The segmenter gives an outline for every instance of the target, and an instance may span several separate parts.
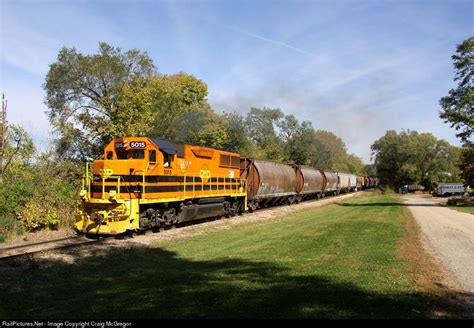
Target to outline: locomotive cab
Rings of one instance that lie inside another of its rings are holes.
[[[157,148],[154,144],[147,142],[147,138],[134,138],[130,140],[123,138],[119,138],[110,143],[104,150],[104,159],[94,161],[93,166],[93,172],[94,176],[100,176],[109,173],[108,175],[117,175],[121,176],[130,175],[135,175],[143,173],[143,170],[152,170],[159,164],[159,160],[157,163]]]
[[[150,175],[165,175],[170,176],[176,174],[173,170],[178,152],[176,148],[171,146],[171,143],[161,140],[160,141],[147,138],[118,138],[107,145],[104,151],[104,159],[94,161],[92,167],[93,179],[91,191],[91,198],[104,198],[103,190],[105,194],[113,189],[118,198],[124,197],[129,198],[140,198],[145,190],[143,188],[144,182],[152,182],[147,179]]]

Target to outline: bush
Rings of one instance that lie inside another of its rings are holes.
[[[0,186],[0,243],[9,235],[26,231],[36,231],[42,229],[56,229],[61,226],[71,226],[73,222],[73,214],[80,185],[81,166],[71,162],[54,160],[52,156],[40,156],[35,164],[26,166],[17,166],[15,171],[5,175],[3,182]]]
[[[75,206],[76,192],[74,185],[68,184],[63,182],[60,186],[58,179],[53,179],[51,187],[47,189],[43,189],[43,193],[35,193],[17,212],[17,217],[23,227],[30,231],[35,231],[47,228],[52,229],[56,229],[60,226],[71,226],[73,222],[73,214]]]
[[[20,177],[16,176],[15,178],[8,179],[4,179],[0,185],[0,242],[2,242],[9,236],[15,234],[22,233],[24,230],[18,222],[16,213],[18,212],[21,207],[25,205],[33,194],[35,188],[34,184],[27,175],[23,175]]]
[[[29,199],[29,200],[18,212],[18,218],[25,228],[30,231],[34,231],[46,228],[57,229],[59,222],[58,210],[54,200],[50,195],[35,195]]]

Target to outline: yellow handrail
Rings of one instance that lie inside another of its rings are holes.
[[[205,184],[203,178],[200,178],[200,184],[201,186],[200,193],[197,193],[196,187],[197,179],[201,175],[197,174],[188,175],[187,173],[183,174],[184,179],[183,184],[183,196],[185,197],[188,192],[188,188],[189,186],[187,178],[192,176],[192,197],[217,194],[218,195],[225,194],[228,189],[233,193],[240,192],[241,189],[244,194],[247,187],[247,183],[246,179],[236,178],[232,178],[225,174],[219,175],[213,175],[214,182],[209,176],[210,180]],[[86,169],[85,176],[82,180],[82,190],[87,189],[87,195],[89,199],[92,197],[91,190],[93,180],[91,176],[92,172],[92,163],[86,163]],[[123,181],[121,176],[110,176],[106,177],[102,176],[101,183],[102,187],[101,194],[101,198],[105,200],[105,179],[116,179],[117,181],[116,197],[121,198],[121,189]],[[142,198],[146,198],[146,177],[150,164],[148,161],[142,173]],[[206,193],[204,186],[209,186],[209,191]],[[213,188],[215,185],[215,193]],[[134,171],[137,173],[140,171]]]
[[[143,185],[142,194],[142,198],[146,198],[146,189],[145,184],[146,186],[145,177],[149,167],[150,163],[151,162],[147,161],[147,164],[144,170],[143,171],[142,176],[143,174]]]

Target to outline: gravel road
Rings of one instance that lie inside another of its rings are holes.
[[[420,227],[424,235],[428,250],[438,258],[443,266],[451,273],[453,278],[458,282],[460,288],[469,293],[474,293],[474,215],[460,212],[444,207],[432,199],[420,197],[416,195],[403,197],[403,200],[410,210]]]

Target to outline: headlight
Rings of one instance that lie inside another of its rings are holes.
[[[87,191],[85,190],[81,190],[79,194],[79,195],[81,199],[85,199],[87,195]]]

